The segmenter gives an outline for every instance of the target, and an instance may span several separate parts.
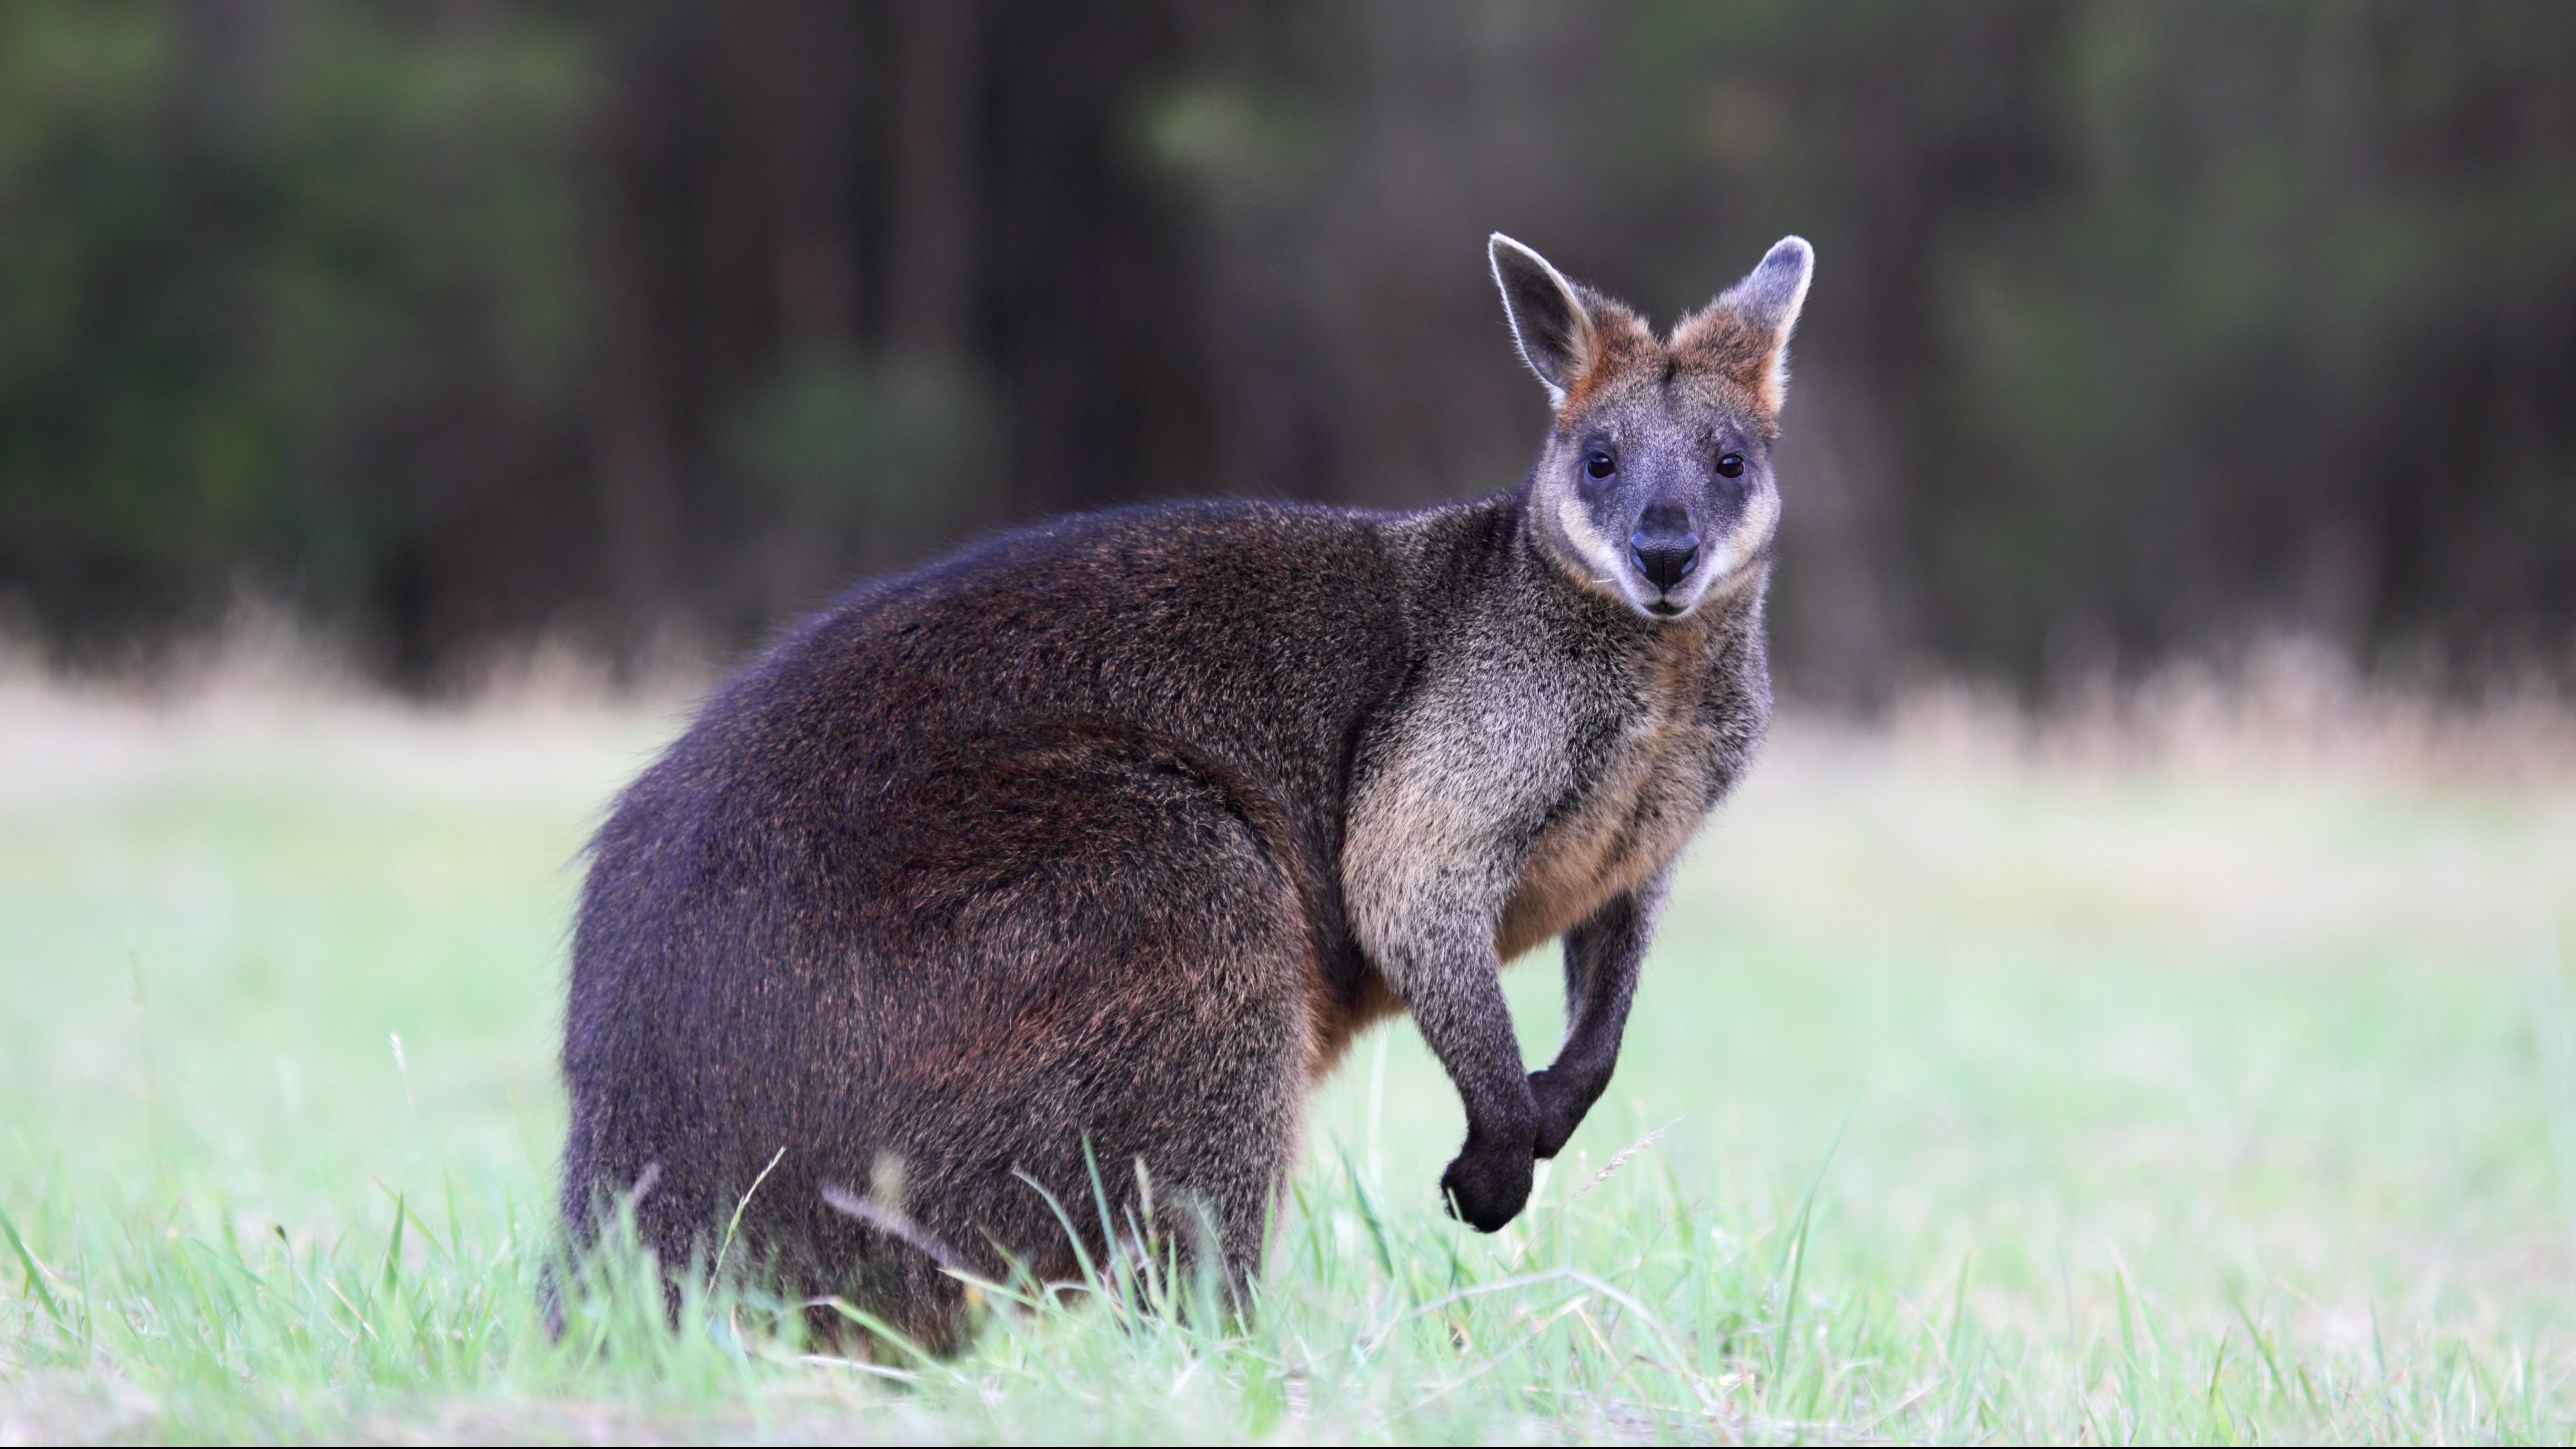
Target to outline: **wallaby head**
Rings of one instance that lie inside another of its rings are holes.
[[[1651,618],[1677,619],[1761,574],[1781,509],[1771,458],[1787,378],[1786,349],[1812,274],[1812,249],[1797,236],[1780,240],[1753,271],[1660,341],[1635,311],[1568,280],[1537,253],[1498,232],[1489,241],[1490,260],[1521,355],[1549,392],[1555,416],[1530,484],[1530,507],[1547,551],[1581,581]]]

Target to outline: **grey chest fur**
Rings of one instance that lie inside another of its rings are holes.
[[[1425,932],[1491,931],[1489,945],[1505,960],[1581,922],[1608,901],[1648,881],[1679,853],[1708,811],[1732,736],[1714,680],[1727,661],[1710,632],[1687,626],[1659,630],[1637,651],[1579,661],[1504,648],[1461,658],[1427,682],[1381,732],[1354,799],[1343,865],[1346,892],[1363,945],[1383,963],[1421,944]]]
[[[1707,813],[1725,733],[1711,706],[1707,679],[1714,665],[1706,639],[1678,629],[1658,641],[1661,647],[1626,671],[1625,688],[1595,696],[1593,710],[1609,709],[1607,748],[1570,752],[1569,788],[1529,840],[1497,927],[1497,954],[1507,960],[1579,923],[1609,901],[1634,889],[1661,871],[1680,853]]]

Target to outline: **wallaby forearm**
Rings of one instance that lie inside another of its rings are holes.
[[[1489,948],[1448,953],[1435,960],[1413,960],[1399,969],[1411,1016],[1459,1093],[1467,1121],[1466,1141],[1440,1182],[1451,1213],[1482,1231],[1494,1231],[1515,1216],[1526,1202],[1532,1181],[1538,1110],[1500,980],[1499,965]]]
[[[1552,1064],[1530,1078],[1538,1117],[1533,1149],[1538,1159],[1554,1158],[1606,1088],[1614,1071],[1638,976],[1669,879],[1669,867],[1640,888],[1615,898],[1564,938],[1568,1031]]]

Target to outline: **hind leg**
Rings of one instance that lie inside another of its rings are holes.
[[[1260,1271],[1269,1236],[1283,1206],[1300,1144],[1306,1082],[1305,1063],[1245,1035],[1230,1044],[1214,1039],[1201,1068],[1221,1091],[1180,1104],[1160,1093],[1124,1105],[1162,1129],[1155,1141],[1132,1143],[1129,1161],[1138,1179],[1139,1225],[1150,1222],[1158,1260],[1188,1276],[1213,1271],[1230,1309],[1248,1307],[1247,1290]]]
[[[1224,1274],[1238,1287],[1255,1273],[1296,1152],[1315,1043],[1317,964],[1309,908],[1278,848],[1226,786],[1196,769],[1122,744],[1051,752],[1039,767],[1006,774],[1008,807],[947,813],[947,856],[966,880],[911,879],[911,898],[936,903],[958,886],[957,909],[915,912],[906,978],[946,982],[954,995],[917,1019],[938,1025],[906,1058],[922,1068],[903,1085],[905,1210],[932,1235],[997,1273],[1004,1252],[1046,1280],[1065,1280],[1123,1250],[1147,1225],[1196,1256],[1194,1221],[1205,1215]],[[993,830],[992,855],[956,849],[961,817]]]

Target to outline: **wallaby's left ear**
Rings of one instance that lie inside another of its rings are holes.
[[[1802,238],[1792,235],[1777,242],[1750,273],[1720,295],[1709,309],[1688,322],[1675,334],[1677,347],[1716,346],[1722,352],[1717,362],[1756,390],[1764,410],[1776,413],[1785,397],[1787,344],[1803,306],[1813,272],[1813,248]],[[1727,338],[1717,337],[1723,318],[1734,321]]]
[[[1489,237],[1489,260],[1521,357],[1548,390],[1551,404],[1559,406],[1589,363],[1594,344],[1593,325],[1578,290],[1538,253],[1498,231]]]

